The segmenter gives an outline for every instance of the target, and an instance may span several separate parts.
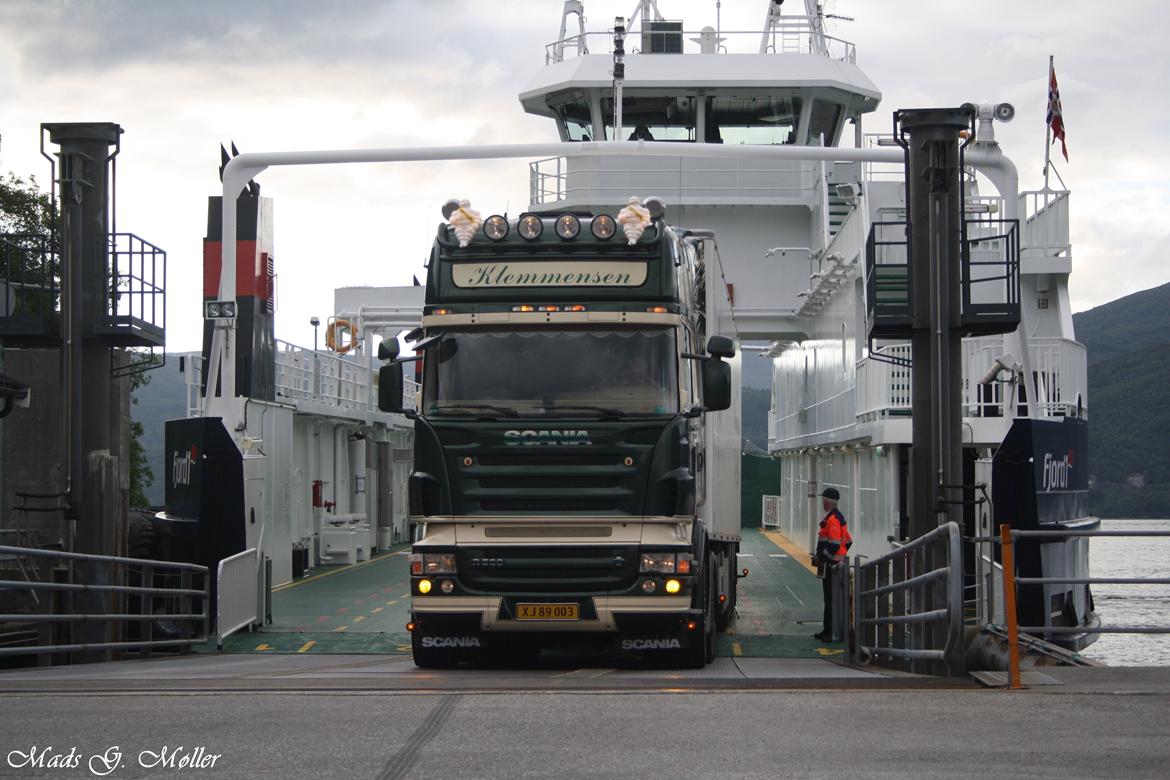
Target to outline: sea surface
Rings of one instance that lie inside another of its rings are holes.
[[[1170,538],[1105,537],[1093,539],[1090,544],[1090,575],[1094,577],[1170,577]],[[1170,627],[1170,585],[1093,585],[1092,590],[1096,611],[1103,625],[1152,626]],[[1111,666],[1170,666],[1170,635],[1103,634],[1099,640],[1084,650],[1081,654]],[[1170,531],[1170,520],[1117,520],[1102,520],[1101,530],[1147,530]]]

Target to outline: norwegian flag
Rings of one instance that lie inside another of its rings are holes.
[[[1068,154],[1065,139],[1065,131],[1063,123],[1062,112],[1058,86],[1054,68],[1050,62],[1050,78],[1048,96],[1048,108],[1046,122],[1053,132],[1052,143],[1059,139],[1062,146],[1062,153],[1066,161],[1068,161]]]

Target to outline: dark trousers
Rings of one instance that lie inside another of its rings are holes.
[[[833,598],[833,589],[836,585],[838,566],[833,564],[824,564],[822,583],[824,604],[822,633],[832,635],[834,630],[832,606]]]

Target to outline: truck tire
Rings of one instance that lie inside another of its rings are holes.
[[[415,630],[412,634],[412,650],[413,660],[416,666],[423,669],[451,669],[458,666],[460,659],[458,650],[454,648],[445,648],[423,647],[421,643],[422,638],[419,632]]]

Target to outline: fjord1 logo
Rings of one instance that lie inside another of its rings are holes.
[[[176,486],[190,486],[191,474],[193,466],[198,454],[196,446],[192,445],[189,450],[183,452],[177,451],[173,452],[172,457],[172,484]]]

